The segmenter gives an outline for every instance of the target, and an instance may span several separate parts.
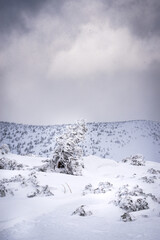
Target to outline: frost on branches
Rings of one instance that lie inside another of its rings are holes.
[[[73,175],[82,175],[82,168],[84,167],[83,162],[82,155],[83,157],[83,152],[81,147],[79,144],[81,143],[85,136],[86,130],[87,132],[86,126],[84,121],[80,121],[76,123],[78,124],[68,126],[65,133],[56,139],[56,143],[55,150],[52,161],[51,162],[51,167],[54,167],[56,171],[57,170],[63,173],[65,173]]]

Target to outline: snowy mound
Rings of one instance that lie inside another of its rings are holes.
[[[85,168],[84,173],[84,175],[86,171],[86,174],[98,175],[96,174],[100,175],[101,173],[102,175],[105,174],[115,167],[115,169],[118,164],[116,161],[110,159],[106,159],[95,156],[87,156],[89,157],[85,157],[84,162]]]
[[[80,239],[104,240],[109,239],[113,240],[122,239],[143,239],[147,240],[151,239],[158,240],[160,233],[160,163],[145,161],[141,164],[136,163],[142,160],[142,156],[137,155],[133,155],[125,160],[119,162],[94,156],[89,156],[84,158],[84,167],[82,176],[77,176],[49,171],[43,172],[39,170],[48,159],[43,157],[25,156],[20,156],[9,153],[0,153],[0,162],[2,165],[0,172],[0,240],[14,240],[21,239],[26,240],[31,239],[40,240],[45,239],[49,240],[53,239],[56,240],[71,239],[75,240]]]

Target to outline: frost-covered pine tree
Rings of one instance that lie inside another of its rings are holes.
[[[54,153],[53,158],[51,162],[52,167],[53,167],[57,170],[58,168],[61,172],[73,175],[82,175],[82,168],[84,167],[83,162],[83,158],[82,160],[83,153],[82,149],[80,145],[81,141],[84,139],[86,131],[87,131],[85,122],[82,120],[78,122],[77,123],[77,124],[68,126],[65,133],[56,139],[56,144]]]

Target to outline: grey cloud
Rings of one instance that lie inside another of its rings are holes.
[[[100,1],[94,0],[86,1],[82,0],[78,1],[56,0],[6,0],[0,0],[0,29],[1,35],[10,34],[13,30],[17,30],[21,32],[29,31],[31,26],[26,25],[25,18],[25,14],[29,17],[35,17],[40,12],[46,11],[48,14],[57,15],[66,22],[66,17],[68,17],[62,9],[64,4],[73,5],[74,7],[70,13],[70,18],[74,17],[74,21],[73,20],[71,28],[76,25],[83,21],[86,16],[85,15],[81,16],[77,15],[77,18],[73,16],[76,12],[87,9],[91,15],[98,14],[93,11],[89,10],[88,6],[90,6],[90,10],[95,5],[96,7],[101,6],[100,10],[99,15],[103,14],[110,19],[110,24],[116,28],[124,26],[130,29],[132,33],[140,37],[148,37],[160,34],[160,0],[113,0],[115,1],[105,0]],[[79,9],[76,8],[76,4],[77,5]]]
[[[105,11],[108,15],[110,19],[110,24],[115,27],[128,27],[131,32],[137,36],[142,38],[151,37],[154,35],[160,36],[160,1],[158,0],[127,0],[117,0],[113,1],[103,0],[104,5],[105,7]]]
[[[112,121],[138,119],[160,120],[159,108],[160,96],[159,92],[160,84],[159,78],[160,74],[159,67],[160,63],[159,48],[159,28],[158,1],[132,1],[128,0],[102,1],[94,0],[66,1],[18,0],[5,1],[0,0],[0,31],[10,39],[10,44],[4,43],[5,47],[1,49],[0,74],[0,120],[36,124],[47,124],[71,122],[79,118],[85,118],[89,121]]]
[[[25,14],[29,17],[35,17],[39,12],[44,10],[44,7],[50,4],[53,13],[58,13],[64,1],[64,0],[14,0],[0,0],[0,29],[1,35],[4,34],[8,34],[15,30],[22,32],[28,31],[29,29],[30,28],[26,25],[25,18]]]

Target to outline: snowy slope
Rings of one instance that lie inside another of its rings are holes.
[[[127,122],[103,123],[88,123],[87,126],[88,130],[87,134],[86,139],[83,145],[84,155],[94,155],[106,158],[114,159],[118,161],[130,155],[139,153],[143,154],[146,160],[160,162],[160,122],[144,121],[129,121]],[[21,154],[21,155],[34,154],[41,156],[52,157],[56,136],[60,135],[65,129],[66,125],[40,126],[26,125],[11,123],[0,122],[0,145],[4,143],[10,144],[9,145],[12,153]]]
[[[44,164],[46,158],[40,157],[19,156],[14,154],[0,155],[5,159],[11,160],[24,165],[18,170],[8,170],[0,169],[0,186],[4,185],[7,190],[5,196],[0,198],[0,240],[16,240],[21,239],[26,240],[30,239],[39,240],[48,240],[52,239],[56,240],[71,239],[75,240],[80,239],[87,240],[104,240],[108,239],[112,240],[133,239],[158,240],[160,233],[160,163],[147,161],[144,166],[139,166],[131,165],[130,162],[117,162],[114,160],[101,158],[96,156],[89,156],[84,158],[84,167],[83,176],[75,176],[52,172],[39,172],[36,167]],[[79,213],[73,214],[82,204],[87,216],[80,216]],[[128,211],[133,221],[123,221],[122,216]],[[41,191],[35,196],[31,195],[37,188]],[[138,203],[139,199],[143,201],[138,205],[134,205]],[[43,189],[48,184],[48,191]]]

